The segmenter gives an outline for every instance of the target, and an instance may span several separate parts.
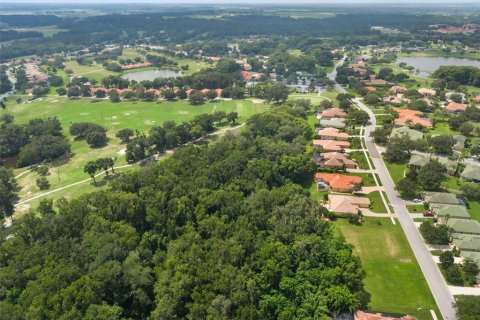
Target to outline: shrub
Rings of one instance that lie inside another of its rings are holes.
[[[36,183],[37,187],[41,190],[45,190],[49,189],[50,185],[49,181],[43,176],[36,178]]]

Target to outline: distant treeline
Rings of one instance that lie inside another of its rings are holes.
[[[19,31],[13,30],[0,30],[0,38],[2,42],[6,42],[7,41],[23,39],[34,38],[42,38],[43,34],[39,32],[33,31],[17,32]]]
[[[27,44],[18,43],[3,50],[2,58],[6,59],[29,54],[48,54],[60,51],[80,49],[86,46],[107,42],[115,42],[128,44],[143,38],[148,38],[160,43],[182,43],[189,40],[199,40],[244,37],[253,35],[260,36],[284,36],[292,37],[308,35],[317,37],[326,36],[372,36],[371,26],[376,25],[413,31],[421,29],[427,29],[430,24],[450,23],[454,24],[458,22],[455,17],[448,17],[437,15],[381,14],[338,14],[332,17],[321,19],[296,19],[271,15],[246,14],[229,16],[225,16],[221,19],[203,19],[184,16],[167,16],[163,13],[146,13],[126,15],[116,14],[89,17],[81,20],[48,19],[44,16],[46,24],[56,24],[63,28],[71,29],[69,32],[56,34],[52,38],[32,41]]]
[[[60,25],[64,20],[55,15],[33,15],[29,14],[25,15],[19,14],[10,14],[8,15],[0,15],[0,21],[5,24],[11,27],[26,27],[45,26]]]

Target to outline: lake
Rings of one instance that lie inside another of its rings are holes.
[[[123,74],[121,77],[125,79],[127,79],[131,81],[134,80],[138,82],[140,82],[146,80],[153,80],[160,77],[162,78],[177,77],[181,76],[181,72],[173,69],[162,68],[160,69],[140,71]]]
[[[480,67],[480,61],[478,60],[463,58],[441,57],[401,57],[396,60],[397,64],[404,62],[409,66],[413,66],[415,68],[414,73],[416,76],[423,77],[427,77],[441,66],[451,65],[462,66],[473,66]]]

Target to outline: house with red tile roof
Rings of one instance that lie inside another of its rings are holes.
[[[423,112],[415,110],[398,108],[393,108],[394,111],[398,113],[399,117],[395,119],[395,124],[401,125],[418,124],[419,124],[426,127],[432,127],[432,124],[429,119],[425,118],[422,118]]]
[[[316,134],[321,137],[320,138],[320,139],[327,140],[341,140],[345,141],[348,140],[349,136],[347,133],[342,132],[341,133],[339,129],[328,127],[329,128],[325,128],[318,130]]]
[[[122,70],[129,70],[133,69],[142,68],[153,66],[154,65],[150,62],[146,61],[144,62],[133,64],[128,64],[122,65]]]
[[[187,89],[185,92],[188,98],[188,96],[195,90],[193,89]]]
[[[341,192],[348,193],[352,192],[356,189],[361,186],[362,182],[362,178],[358,176],[354,176],[341,174],[325,173],[315,173],[315,180],[317,184],[317,190],[331,190],[337,192]]]
[[[350,148],[350,144],[348,141],[328,140],[313,140],[313,146],[316,147],[322,147],[324,151],[331,152],[340,152],[344,150],[346,148]]]
[[[450,112],[462,112],[466,110],[466,105],[462,103],[458,103],[453,101],[446,105],[445,110],[449,111]]]
[[[328,109],[327,109],[318,114],[317,115],[317,119],[322,119],[327,120],[333,118],[345,118],[346,116],[346,114],[342,109],[338,108],[330,108]]]
[[[370,92],[373,92],[377,90],[375,87],[370,86],[366,86],[365,89]]]
[[[348,158],[348,154],[341,153],[337,152],[328,152],[324,153],[314,153],[313,157],[315,162],[318,167],[338,170],[353,169],[357,168],[357,163],[354,161]]]
[[[477,96],[473,97],[473,102],[476,103],[480,103],[480,95],[475,95]]]

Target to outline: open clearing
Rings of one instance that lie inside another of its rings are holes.
[[[379,218],[366,218],[362,226],[351,225],[344,219],[339,219],[333,223],[341,230],[347,241],[354,246],[353,253],[360,257],[367,275],[365,281],[366,290],[371,294],[370,310],[414,315],[419,319],[431,320],[430,309],[434,309],[437,315],[440,315],[429,289],[400,225],[393,225],[388,220]]]
[[[115,104],[106,99],[93,103],[93,99],[84,99],[70,100],[64,97],[49,96],[41,100],[37,99],[29,103],[16,104],[15,97],[10,97],[6,111],[14,115],[17,123],[25,123],[34,118],[58,117],[62,124],[65,133],[70,140],[73,157],[59,160],[50,165],[50,174],[47,178],[51,184],[50,191],[85,179],[89,176],[83,172],[84,164],[90,160],[102,157],[117,157],[115,166],[121,166],[126,164],[125,155],[122,151],[125,147],[114,135],[119,129],[126,128],[136,129],[142,132],[147,132],[153,125],[162,125],[164,121],[173,120],[178,123],[191,120],[197,115],[217,111],[224,111],[228,113],[234,111],[239,113],[239,122],[243,122],[253,114],[263,112],[268,109],[268,105],[255,103],[247,100],[218,101],[198,106],[190,106],[187,101],[165,102],[160,103],[148,102],[121,102]],[[85,141],[74,141],[68,132],[71,123],[84,121],[98,123],[106,128],[109,141],[107,146],[97,149],[90,148]],[[45,192],[38,189],[35,184],[37,173],[26,173],[17,179],[22,188],[20,192],[20,201],[29,199]],[[83,193],[99,189],[103,185],[95,186],[88,183],[59,191],[48,197],[55,200],[63,196],[69,198],[77,196]],[[14,169],[16,175],[24,172],[27,168]],[[34,206],[41,198],[32,201],[29,205]],[[28,205],[21,208],[28,209]],[[23,96],[24,100],[29,97]]]

